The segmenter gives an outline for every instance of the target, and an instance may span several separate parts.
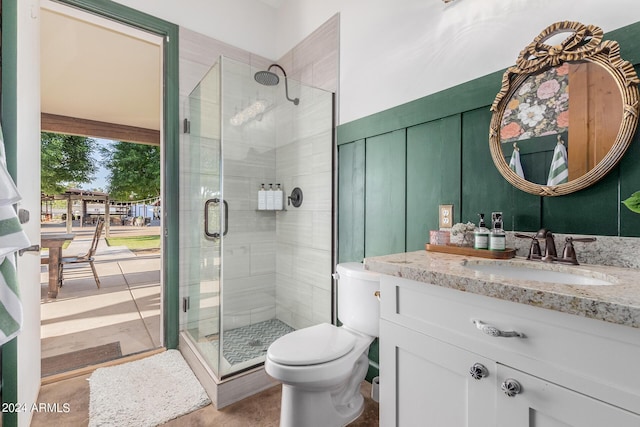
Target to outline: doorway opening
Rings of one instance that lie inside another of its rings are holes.
[[[161,347],[165,344],[163,323],[164,283],[163,205],[165,161],[163,137],[163,37],[62,4],[46,1],[41,4],[41,93],[42,131],[75,137],[117,141],[110,144],[140,148],[144,151],[157,153],[158,192],[146,193],[135,191],[125,196],[112,194],[111,190],[122,183],[122,178],[107,186],[85,184],[80,189],[72,186],[57,194],[43,194],[41,225],[43,248],[46,234],[67,234],[66,248],[61,249],[62,265],[50,262],[54,249],[45,250],[42,257],[41,341],[42,377],[52,378],[68,372]],[[93,267],[88,263],[65,263],[65,257],[88,255],[96,241]],[[140,181],[146,178],[143,171],[138,170]],[[62,274],[50,274],[53,269],[61,270]],[[96,233],[101,220],[103,229]]]

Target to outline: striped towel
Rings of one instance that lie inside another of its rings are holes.
[[[554,150],[553,157],[548,177],[547,186],[552,186],[568,182],[567,152],[565,146],[559,141]]]
[[[518,176],[524,179],[524,174],[521,163],[520,159],[519,150],[514,148],[509,164],[510,169],[514,171]]]
[[[7,170],[4,149],[4,140],[1,126],[0,128],[0,205],[13,204],[20,200],[21,198],[15,185]]]
[[[0,257],[0,346],[14,338],[20,331],[23,317],[21,300],[19,299],[18,284],[15,263],[15,253],[4,257]]]
[[[20,223],[13,205],[21,199],[14,182],[7,171],[2,133],[0,127],[0,346],[12,339],[19,333],[22,323],[22,306],[19,296],[19,288],[17,278],[15,262],[16,258],[15,252],[30,245],[29,240]]]
[[[21,249],[28,247],[30,245],[30,241],[23,230],[16,213],[12,205],[0,206],[0,257],[6,256]]]

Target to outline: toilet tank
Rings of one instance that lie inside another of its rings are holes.
[[[337,296],[338,318],[344,326],[370,336],[378,337],[379,333],[379,300],[375,294],[380,288],[380,274],[373,272],[364,269],[364,264],[353,262],[338,264],[336,269],[337,277]]]

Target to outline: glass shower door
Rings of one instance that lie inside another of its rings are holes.
[[[223,216],[226,211],[221,192],[220,81],[220,62],[212,67],[192,92],[185,104],[184,143],[181,148],[181,205],[180,218],[181,264],[182,327],[214,373],[219,377],[220,345],[221,246],[225,223]]]

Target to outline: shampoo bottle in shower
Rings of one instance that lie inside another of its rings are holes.
[[[266,208],[266,193],[267,193],[264,187],[264,184],[261,184],[261,188],[258,192],[258,210],[265,210]]]
[[[266,209],[269,210],[274,210],[274,197],[273,184],[269,184],[269,188],[266,192]]]
[[[274,209],[277,210],[282,210],[284,206],[283,203],[283,191],[281,188],[280,184],[276,184],[277,187],[274,191]]]

